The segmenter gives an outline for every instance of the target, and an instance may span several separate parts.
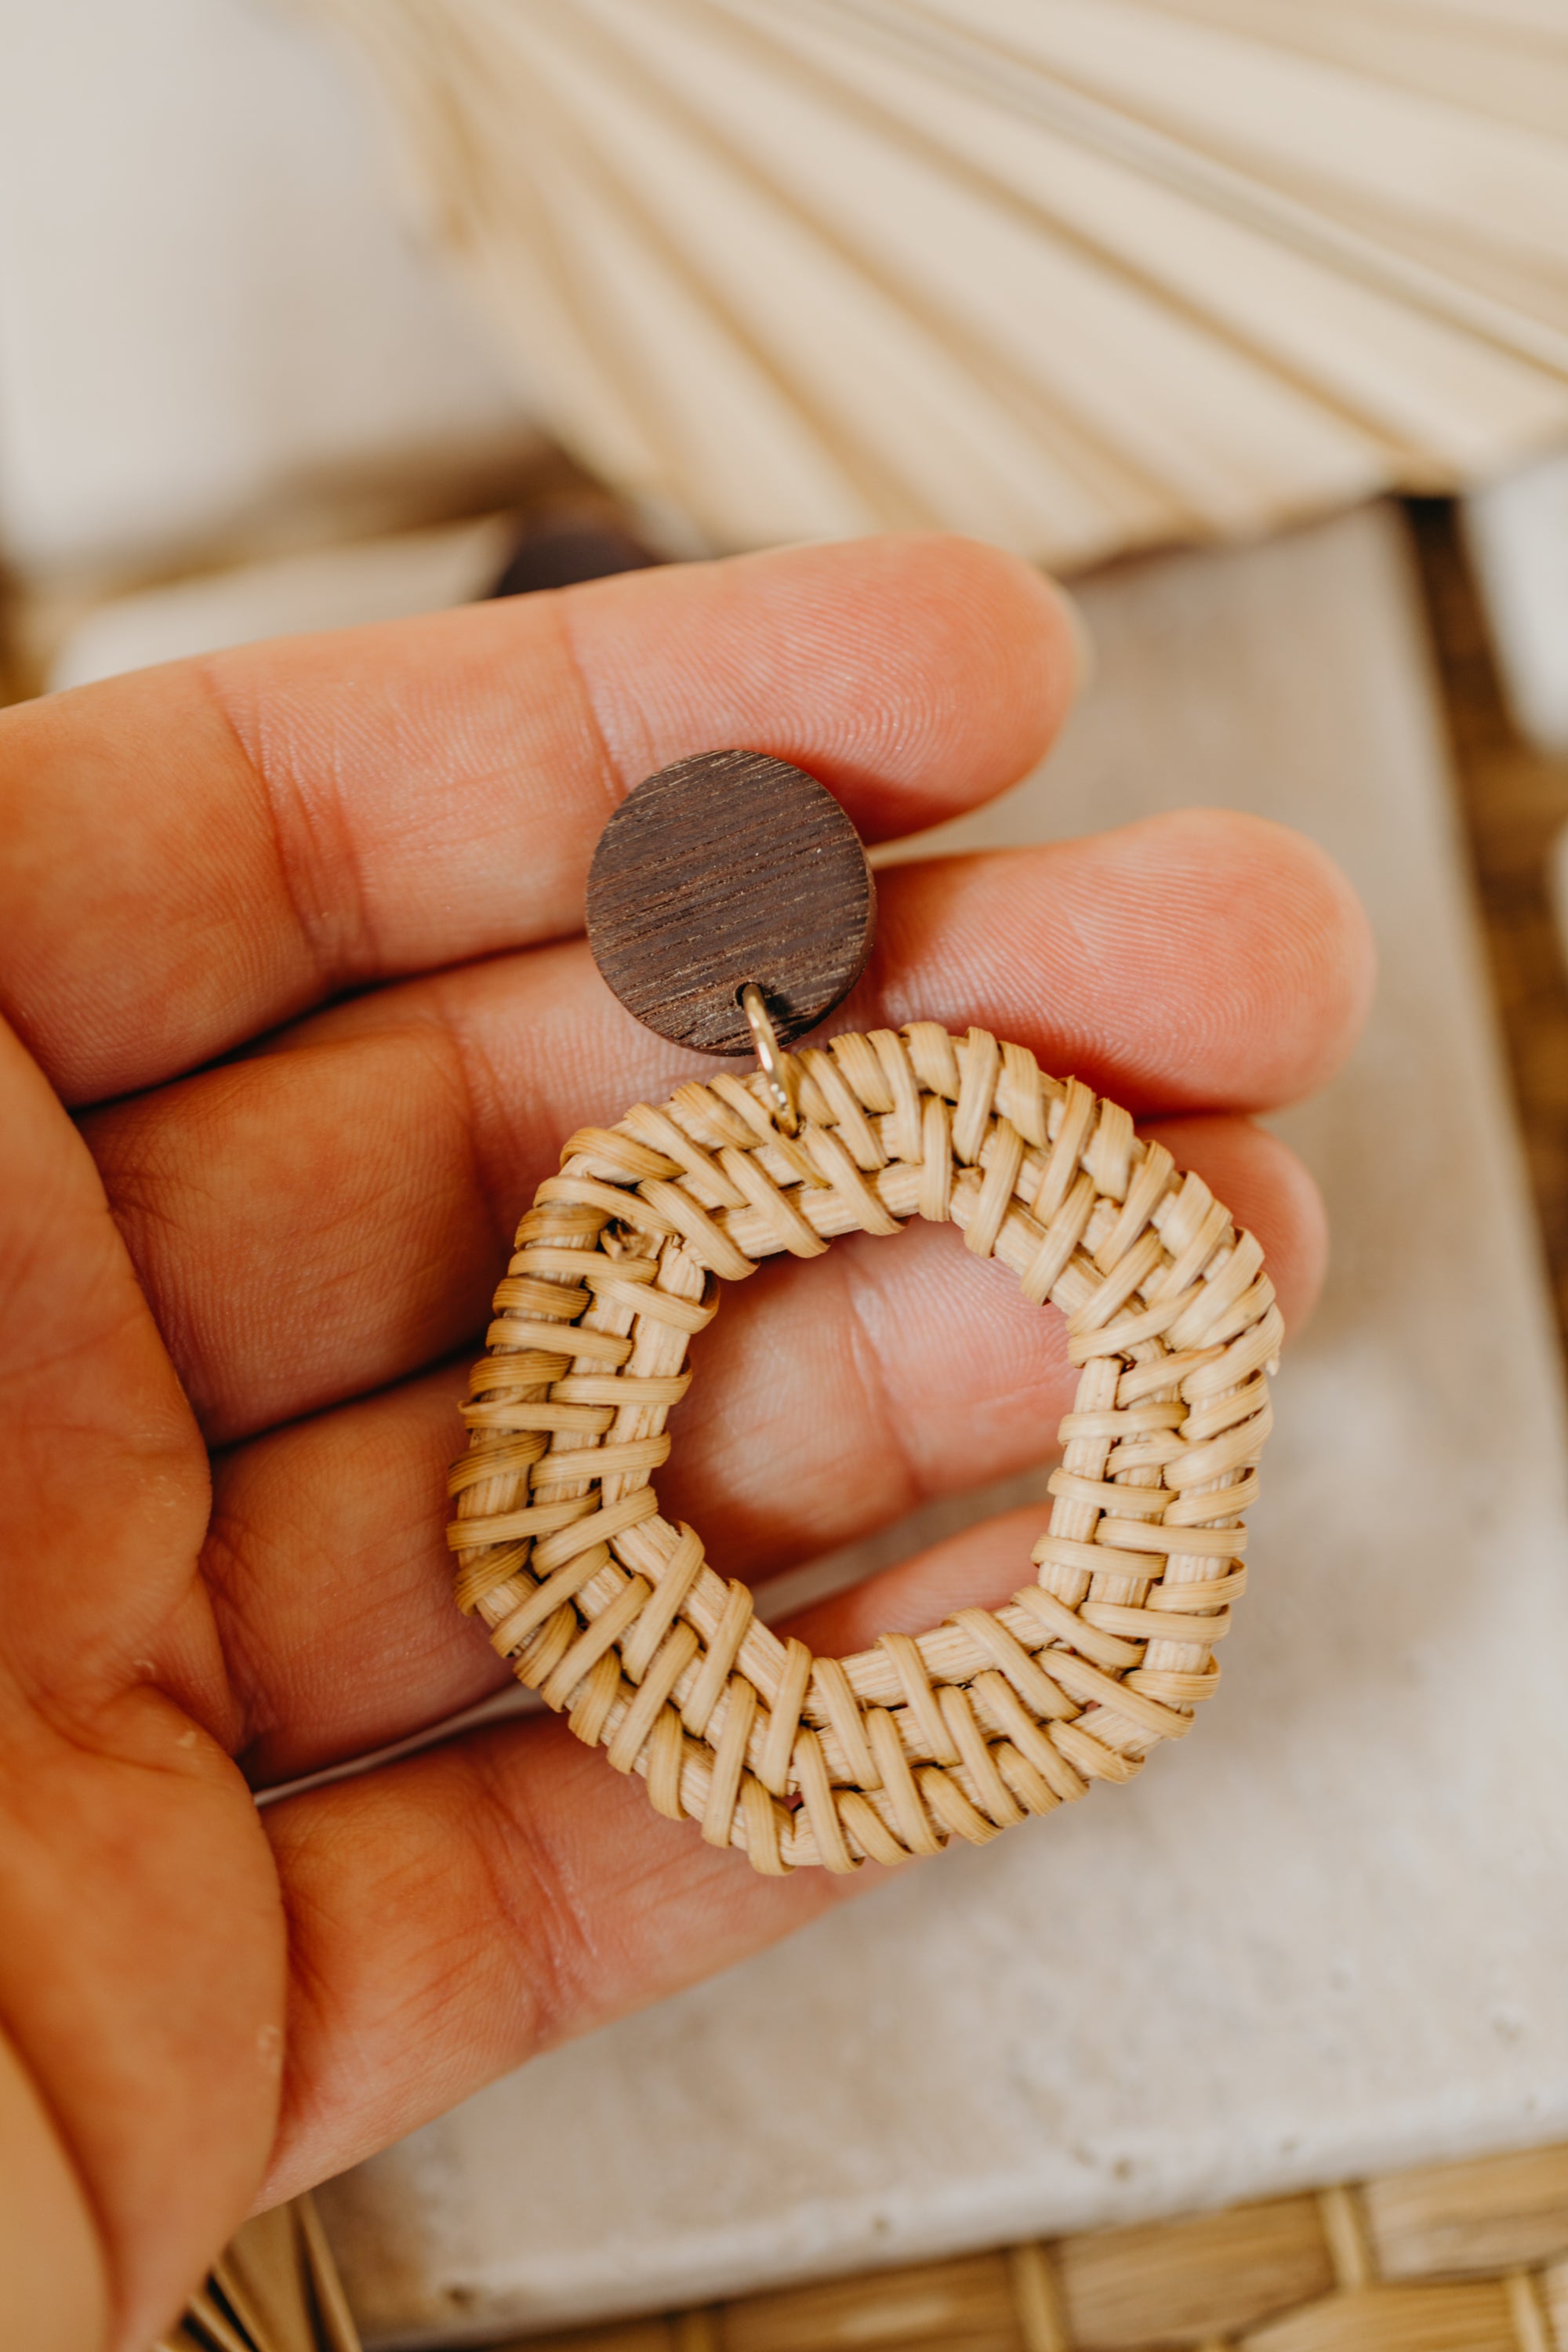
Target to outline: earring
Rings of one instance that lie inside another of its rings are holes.
[[[605,825],[588,880],[587,935],[603,975],[627,1008],[663,1036],[718,1055],[757,1059],[571,1137],[521,1223],[465,1412],[470,1439],[451,1476],[457,1602],[482,1621],[499,1654],[619,1771],[643,1774],[653,1807],[773,1875],[810,1864],[842,1872],[973,1842],[1137,1772],[1157,1742],[1184,1736],[1219,1676],[1214,1650],[1246,1585],[1244,1513],[1254,1498],[1282,1326],[1257,1241],[1119,1107],[976,1026],[961,1038],[927,1021],[788,1051],[849,992],[870,954],[876,892],[858,837],[836,800],[809,775],[776,759],[733,750],[676,762],[637,786]],[[654,1477],[671,1452],[668,1415],[688,1389],[687,1347],[716,1313],[720,1288],[777,1252],[815,1258],[847,1231],[894,1235],[915,1215],[956,1225],[969,1252],[1006,1264],[1028,1300],[1061,1310],[1079,1378],[1031,1578],[1002,1609],[963,1608],[919,1636],[889,1633],[856,1656],[824,1659],[758,1622],[748,1589],[709,1568],[699,1534],[661,1516]]]

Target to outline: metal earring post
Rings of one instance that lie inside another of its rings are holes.
[[[753,982],[745,982],[737,993],[750,1028],[759,1064],[768,1084],[777,1125],[784,1135],[794,1137],[799,1132],[799,1118],[794,1097],[791,1065],[780,1046],[761,989]]]

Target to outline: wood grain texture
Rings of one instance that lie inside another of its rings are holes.
[[[858,834],[835,798],[807,772],[767,755],[727,749],[678,761],[641,782],[613,814],[596,847],[588,882],[586,912],[589,942],[605,982],[637,1019],[675,1043],[721,1055],[751,1055],[753,1045],[737,994],[748,980],[762,988],[781,1042],[795,1040],[831,1013],[855,984],[869,955],[875,919],[874,885]]]

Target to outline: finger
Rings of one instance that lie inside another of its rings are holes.
[[[289,2029],[284,2114],[265,2199],[273,2202],[358,2160],[544,2050],[721,1969],[805,1923],[849,1890],[883,1875],[874,1865],[848,1881],[816,1869],[773,1880],[651,1811],[640,1780],[622,1779],[552,1719],[469,1736],[390,1768],[280,1802],[265,1812],[290,1921],[296,1977]]]
[[[1048,1505],[1033,1502],[999,1514],[962,1529],[915,1556],[779,1622],[778,1632],[805,1641],[816,1655],[846,1656],[872,1644],[883,1633],[921,1633],[960,1608],[977,1606],[995,1610],[1034,1578],[1030,1556],[1048,1513]]]
[[[1194,808],[1030,852],[909,866],[909,887],[894,892],[884,877],[877,971],[880,1016],[895,1028],[911,1018],[935,1019],[960,1032],[973,1022],[1008,1035],[1007,1020],[1026,1017],[1046,1067],[1078,1076],[1142,1116],[1206,1108],[1249,1111],[1277,1108],[1315,1092],[1333,1074],[1361,1031],[1374,987],[1375,952],[1368,919],[1342,868],[1300,832],[1239,812]]]
[[[86,1128],[130,1247],[188,1391],[210,1435],[223,1441],[398,1378],[456,1347],[479,1326],[518,1216],[566,1134],[712,1068],[641,1031],[607,994],[581,942],[383,992],[308,1024],[292,1045],[92,1116]],[[884,877],[882,937],[869,980],[845,1009],[845,1026],[936,1016],[961,1029],[972,1019],[1033,1048],[1047,1068],[1078,1073],[1137,1110],[1276,1101],[1318,1084],[1347,1047],[1364,1006],[1368,972],[1364,919],[1338,871],[1300,835],[1246,818],[1215,814],[1160,819],[1088,841],[900,868]]]
[[[949,1233],[916,1222],[896,1243],[848,1236],[810,1268],[775,1260],[724,1297],[721,1315],[693,1350],[694,1385],[671,1421],[673,1450],[656,1481],[666,1515],[696,1525],[721,1570],[753,1582],[855,1541],[923,1505],[1031,1468],[1043,1458],[1076,1385],[1058,1314],[1029,1306],[1004,1267],[969,1256]],[[451,1370],[249,1443],[219,1463],[205,1570],[243,1721],[244,1764],[255,1781],[274,1784],[408,1736],[506,1686],[508,1674],[451,1599],[444,1472],[458,1446],[461,1374]],[[1194,1167],[1262,1243],[1289,1324],[1304,1318],[1322,1275],[1323,1213],[1310,1178],[1278,1139],[1239,1120],[1207,1118],[1163,1122],[1156,1130],[1182,1165]],[[870,1617],[847,1598],[832,1647],[851,1649],[905,1623],[890,1612],[906,1591],[898,1581],[872,1584]],[[1028,1574],[1028,1543],[1010,1559],[1005,1590],[969,1591],[967,1599],[1005,1598]],[[937,1622],[952,1599],[927,1613],[919,1584],[910,1587],[917,1625]]]
[[[593,843],[616,800],[651,769],[697,750],[737,743],[803,762],[837,792],[868,838],[919,828],[1002,790],[1040,757],[1064,715],[1077,667],[1072,627],[1061,600],[1027,565],[969,541],[934,535],[789,550],[716,564],[671,567],[374,628],[273,643],[108,681],[0,714],[0,1001],[68,1100],[100,1100],[167,1077],[345,988],[578,929]]]

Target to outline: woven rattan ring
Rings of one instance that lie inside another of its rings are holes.
[[[900,1033],[847,1034],[788,1058],[800,1131],[784,1134],[760,1073],[684,1085],[661,1110],[639,1104],[612,1129],[577,1132],[522,1222],[466,1412],[471,1444],[453,1472],[458,1601],[484,1622],[498,1653],[620,1771],[644,1774],[652,1805],[773,1875],[809,1864],[842,1872],[973,1842],[1083,1795],[1091,1780],[1128,1781],[1157,1742],[1184,1735],[1219,1672],[1213,1653],[1245,1583],[1243,1514],[1254,1496],[1281,1324],[1258,1244],[1160,1144],[1137,1139],[1128,1112],[975,1027],[962,1040],[922,1022]],[[963,1609],[920,1637],[894,1634],[845,1660],[819,1658],[756,1621],[748,1590],[712,1572],[697,1533],[663,1518],[652,1478],[670,1452],[666,1420],[689,1384],[687,1345],[717,1311],[717,1288],[777,1252],[815,1257],[847,1231],[891,1235],[913,1214],[959,1226],[968,1250],[1008,1265],[1028,1299],[1061,1309],[1080,1381],[1061,1427],[1049,1527],[1032,1553],[1037,1574],[1002,1610]]]

